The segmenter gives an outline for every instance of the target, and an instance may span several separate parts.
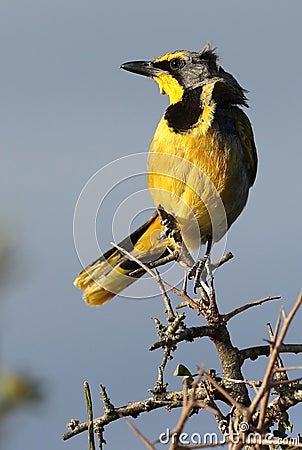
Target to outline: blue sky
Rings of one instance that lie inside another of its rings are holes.
[[[119,2],[38,0],[26,1],[2,0],[0,7],[0,49],[1,59],[0,106],[1,188],[0,227],[6,232],[15,250],[14,267],[5,286],[1,308],[1,360],[4,367],[31,372],[45,385],[45,402],[37,408],[22,410],[7,426],[6,450],[22,447],[47,450],[83,448],[86,436],[64,443],[60,439],[65,424],[71,417],[86,418],[81,385],[85,379],[89,380],[94,396],[95,414],[101,414],[98,398],[98,386],[105,383],[112,401],[117,405],[146,397],[156,378],[155,367],[162,361],[160,352],[148,353],[147,349],[156,338],[151,316],[162,317],[163,306],[160,297],[151,300],[116,298],[102,308],[92,309],[85,305],[72,283],[80,268],[73,242],[72,225],[75,204],[84,185],[98,169],[125,155],[147,151],[156,125],[167,105],[167,98],[159,95],[157,86],[152,81],[118,70],[122,62],[139,59],[152,59],[168,51],[181,49],[198,50],[209,40],[218,48],[222,66],[233,74],[249,92],[250,109],[248,113],[254,128],[259,157],[259,172],[246,209],[228,233],[227,247],[236,257],[215,275],[220,308],[224,313],[243,303],[269,295],[280,294],[287,310],[293,305],[301,286],[301,94],[301,2],[261,1],[173,1],[145,3],[137,1]],[[265,322],[276,320],[279,304],[264,305],[230,323],[234,344],[239,346],[260,345],[267,336]],[[183,344],[166,371],[170,389],[179,387],[179,382],[171,377],[176,364],[181,361],[193,370],[196,364],[205,363],[207,367],[218,367],[217,357],[210,343],[201,341],[191,346]],[[111,224],[117,205],[133,192],[146,187],[145,178],[134,179],[138,184],[115,190],[106,201],[100,219],[99,234],[101,249],[106,248],[112,239]],[[163,411],[142,417],[136,424],[152,439],[162,432],[163,423],[173,427],[177,416]],[[110,448],[130,447],[143,448],[125,423],[110,425],[106,437]],[[302,340],[298,316],[286,341],[293,342]],[[147,284],[137,282],[137,295],[144,296]],[[122,234],[129,224],[114,224],[114,232]],[[257,362],[257,376],[261,377],[263,362]],[[198,318],[189,314],[191,324],[200,323]],[[210,428],[216,428],[212,420],[207,416]],[[246,374],[252,373],[249,364]]]

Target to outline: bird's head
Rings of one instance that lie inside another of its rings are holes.
[[[219,59],[215,49],[209,43],[198,52],[184,51],[178,51],[166,54],[152,61],[135,61],[122,64],[121,68],[125,70],[152,78],[158,83],[161,93],[169,96],[171,104],[175,104],[182,100],[184,92],[199,87],[209,84],[216,85],[216,90],[219,96],[224,98],[224,102],[229,97],[233,97],[230,103],[237,104],[241,104],[247,106],[244,91],[234,77],[223,69],[219,64]]]

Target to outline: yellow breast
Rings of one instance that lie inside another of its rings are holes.
[[[246,202],[248,190],[245,162],[242,148],[237,137],[232,135],[221,138],[211,126],[206,130],[202,122],[186,133],[175,133],[168,125],[164,117],[160,121],[151,144],[148,163],[148,178],[149,186],[155,205],[161,204],[168,212],[172,212],[180,222],[187,245],[191,248],[197,247],[211,236],[216,242],[225,234],[228,228],[241,212]]]

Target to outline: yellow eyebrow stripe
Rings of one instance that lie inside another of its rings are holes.
[[[168,53],[154,60],[153,62],[156,62],[169,61],[175,58],[187,59],[184,53],[182,52],[175,52],[173,53]]]

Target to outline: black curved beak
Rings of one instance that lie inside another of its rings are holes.
[[[152,61],[135,61],[131,62],[127,62],[121,65],[120,67],[125,70],[131,72],[149,77],[154,77],[158,73],[163,71],[153,66]]]

